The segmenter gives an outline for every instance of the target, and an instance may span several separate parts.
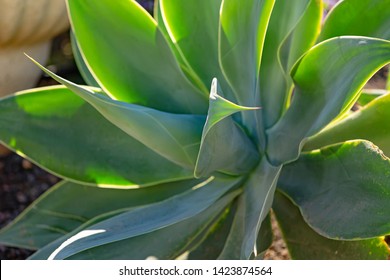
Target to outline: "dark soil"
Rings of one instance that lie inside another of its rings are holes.
[[[2,228],[11,221],[32,202],[50,187],[56,183],[59,179],[37,167],[26,160],[13,153],[6,156],[0,157],[0,228]],[[32,251],[15,248],[12,248],[0,245],[0,259],[26,259],[32,252]]]

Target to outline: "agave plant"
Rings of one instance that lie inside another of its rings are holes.
[[[154,18],[133,0],[67,0],[72,29],[75,58],[88,86],[72,83],[41,67],[62,85],[23,91],[0,101],[0,138],[4,144],[63,179],[35,202],[0,233],[0,243],[38,250],[31,259],[142,259],[152,256],[161,259],[247,259],[260,258],[273,240],[269,214],[272,207],[292,257],[302,259],[387,259],[390,254],[383,236],[390,233],[390,150],[390,95],[386,94],[368,100],[362,89],[371,76],[390,61],[390,0],[345,0],[333,8],[322,25],[322,0],[164,0],[156,1]],[[367,104],[354,113],[350,110],[361,95]]]

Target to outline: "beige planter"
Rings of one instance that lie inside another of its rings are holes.
[[[40,75],[41,71],[28,60],[24,55],[25,52],[43,64],[45,64],[49,55],[51,39],[68,28],[69,24],[67,16],[65,0],[0,0],[0,97],[21,90],[33,87],[36,83]]]
[[[64,31],[68,28],[69,24],[67,16],[65,0],[0,0],[0,97],[25,89],[27,89],[35,86],[41,74],[40,69],[33,64],[24,54],[28,54],[42,64],[46,64],[49,55],[52,38]],[[0,156],[9,153],[6,149],[0,145]]]

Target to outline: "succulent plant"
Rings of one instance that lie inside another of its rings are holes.
[[[154,18],[133,0],[67,0],[76,60],[88,86],[74,84],[39,66],[62,85],[25,91],[0,101],[0,138],[3,143],[63,179],[0,233],[0,242],[38,250],[32,259],[142,259],[152,256],[161,259],[173,259],[185,256],[190,259],[260,259],[272,240],[269,214],[272,207],[282,230],[292,258],[363,258],[386,259],[390,253],[383,236],[390,233],[390,152],[390,95],[383,94],[355,112],[350,110],[359,98],[363,87],[373,74],[390,62],[390,0],[345,0],[335,6],[322,25],[322,0],[186,0],[156,0]]]

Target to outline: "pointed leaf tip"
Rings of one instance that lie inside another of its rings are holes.
[[[209,109],[209,113],[210,115],[210,110],[214,109],[211,103],[215,101],[219,101],[219,104],[216,106],[221,108],[217,110],[221,110],[224,109],[224,113],[225,117],[226,117],[235,113],[244,111],[261,109],[261,107],[251,107],[243,106],[236,104],[230,100],[226,99],[222,89],[219,83],[217,78],[213,78],[210,91]]]
[[[233,119],[231,115],[240,111],[258,109],[256,108],[244,107],[236,104],[222,97],[223,93],[216,78],[214,78],[211,85],[208,115],[203,130],[200,148],[194,171],[194,176],[198,178],[211,174],[215,171],[222,171],[226,173],[236,175],[243,174],[252,169],[259,160],[259,156],[255,146],[247,136],[244,131]]]

